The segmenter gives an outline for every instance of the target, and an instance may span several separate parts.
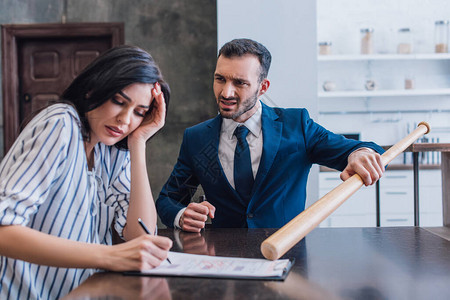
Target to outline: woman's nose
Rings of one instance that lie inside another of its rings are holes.
[[[129,124],[131,119],[131,115],[132,111],[128,110],[123,110],[118,114],[117,118],[118,122],[124,124]]]

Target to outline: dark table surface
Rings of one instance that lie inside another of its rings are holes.
[[[421,228],[415,227],[386,227],[382,228],[317,228],[281,258],[295,258],[295,264],[285,281],[239,280],[232,280],[173,277],[142,277],[126,276],[116,273],[97,273],[69,294],[65,299],[303,299],[450,299],[450,242]],[[166,229],[160,230],[158,234],[170,237],[174,242],[173,251],[221,256],[263,258],[260,249],[261,242],[273,233],[275,229],[208,229],[199,234],[188,233]]]

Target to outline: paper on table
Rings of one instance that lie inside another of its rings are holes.
[[[289,259],[285,259],[272,261],[264,259],[243,258],[212,256],[201,255],[173,252],[169,252],[168,256],[172,264],[165,261],[158,267],[150,270],[139,272],[128,272],[128,274],[137,275],[187,276],[202,277],[241,278],[256,279],[283,279],[291,267],[292,263]]]

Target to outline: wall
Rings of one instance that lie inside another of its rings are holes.
[[[149,51],[159,65],[166,80],[171,86],[172,94],[166,124],[160,133],[152,139],[147,150],[149,174],[154,197],[158,195],[162,186],[167,179],[176,161],[183,133],[185,128],[210,118],[216,114],[216,107],[212,90],[212,75],[215,67],[217,43],[216,0],[175,0],[169,1],[147,0],[130,0],[126,1],[116,0],[29,0],[25,1],[3,0],[0,3],[0,24],[49,23],[60,22],[64,11],[67,15],[67,22],[125,22],[125,43],[137,45]],[[3,120],[0,116],[0,151],[3,151]],[[2,103],[0,99],[0,115],[3,116]],[[4,154],[0,152],[0,158]]]
[[[428,53],[434,51],[434,21],[439,20],[449,20],[450,2],[443,0],[397,0],[393,1],[385,0],[374,1],[370,0],[317,0],[317,17],[318,25],[317,29],[318,41],[331,40],[333,44],[333,54],[359,54],[360,33],[359,28],[374,28],[375,44],[375,53],[391,53],[396,52],[398,28],[410,27],[413,34],[414,42],[414,53]]]
[[[399,28],[409,27],[412,33],[413,53],[434,53],[434,21],[439,20],[448,20],[450,16],[450,2],[443,0],[398,0],[394,1],[384,0],[375,1],[367,0],[317,0],[317,41],[332,41],[332,54],[358,54],[360,50],[360,28],[374,28],[374,52],[380,54],[389,54],[396,53]],[[432,128],[429,138],[440,138],[440,142],[450,142],[450,95],[430,96],[346,98],[335,98],[319,99],[320,122],[332,130],[340,133],[357,132],[361,134],[361,138],[373,140],[378,143],[388,145],[396,142],[408,132],[419,121],[428,121]],[[450,84],[450,60],[398,61],[392,60],[383,62],[372,62],[364,65],[360,62],[319,63],[318,78],[320,92],[323,81],[331,79],[337,81],[337,89],[363,89],[364,82],[371,77],[376,78],[379,89],[402,89],[406,75],[415,78],[415,89],[435,89],[448,88]],[[360,114],[354,114],[355,111],[364,112]]]
[[[254,39],[266,46],[272,55],[272,64],[268,77],[271,83],[267,96],[262,99],[271,106],[290,107],[306,107],[313,118],[317,116],[317,94],[316,29],[316,2],[312,0],[302,1],[243,0],[217,0],[218,16],[218,44],[219,48],[229,40],[242,37]],[[308,182],[308,203],[317,200],[318,194],[318,172],[315,166],[311,172]]]

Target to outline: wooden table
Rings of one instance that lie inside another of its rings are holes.
[[[296,261],[289,275],[284,282],[252,280],[232,280],[189,278],[140,277],[126,276],[116,273],[97,273],[91,277],[65,297],[65,299],[262,299],[429,299],[448,299],[450,295],[450,242],[422,228],[414,227],[402,227],[392,228],[316,228],[282,258],[294,257]],[[174,242],[173,251],[224,256],[262,258],[259,248],[262,241],[274,232],[274,229],[213,229],[208,228],[200,234],[188,233],[166,229],[160,230],[158,234],[170,237]]]

